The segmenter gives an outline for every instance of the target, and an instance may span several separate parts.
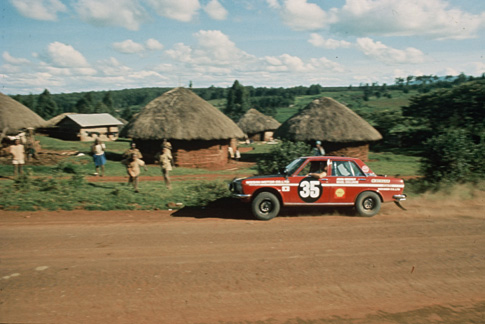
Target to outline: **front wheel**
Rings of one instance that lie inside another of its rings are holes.
[[[357,213],[361,216],[367,217],[371,217],[375,215],[379,212],[381,205],[381,200],[378,194],[374,192],[368,191],[360,194],[357,198],[355,203],[355,207],[357,211]]]
[[[279,212],[280,208],[280,202],[278,198],[273,194],[269,192],[260,192],[253,200],[251,206],[252,212],[255,217],[260,220],[269,220],[277,216]]]

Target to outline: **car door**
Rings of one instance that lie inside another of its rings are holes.
[[[294,174],[288,178],[289,183],[287,188],[282,188],[282,193],[287,198],[285,202],[286,205],[315,205],[328,204],[330,195],[329,188],[326,186],[328,182],[328,177],[323,177],[318,179],[308,175],[309,173],[321,171],[323,166],[327,165],[327,160],[323,160],[313,161],[309,160]]]
[[[351,160],[333,160],[331,163],[331,174],[329,177],[330,192],[329,193],[331,202],[337,205],[344,205],[353,204],[356,198],[361,192],[365,190],[368,179],[355,162]]]

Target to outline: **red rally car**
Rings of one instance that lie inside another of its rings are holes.
[[[240,198],[246,202],[250,202],[252,211],[256,218],[262,220],[269,220],[278,215],[281,206],[354,206],[359,215],[368,217],[373,216],[379,212],[382,202],[392,201],[402,208],[398,202],[405,200],[407,195],[403,194],[404,180],[383,176],[378,176],[365,164],[359,159],[347,157],[321,156],[300,157],[289,164],[284,170],[282,174],[234,179],[230,185],[230,189],[235,197]]]

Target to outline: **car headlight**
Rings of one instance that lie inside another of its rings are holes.
[[[234,193],[238,194],[242,193],[242,184],[240,179],[235,179],[237,180],[232,181],[229,186],[229,190]]]

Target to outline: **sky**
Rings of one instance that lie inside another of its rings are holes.
[[[0,92],[7,94],[38,94],[47,89],[52,93],[63,93],[153,87],[229,87],[237,80],[244,86],[265,87],[288,87],[318,84],[325,86],[346,86],[370,83],[393,84],[398,77],[426,75],[440,76],[464,74],[474,76],[485,74],[485,2],[481,0],[200,0],[1,0],[0,5]]]

